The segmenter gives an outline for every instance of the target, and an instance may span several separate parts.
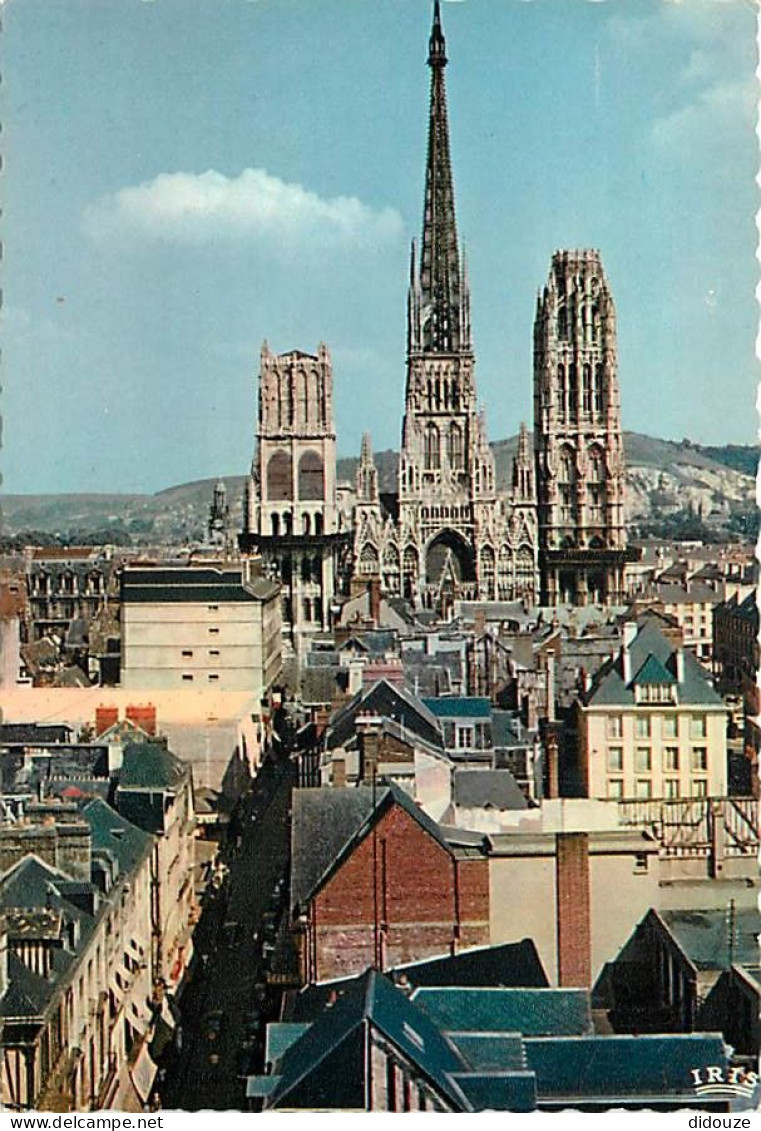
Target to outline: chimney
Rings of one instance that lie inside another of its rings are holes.
[[[546,715],[548,722],[555,722],[555,703],[556,691],[555,668],[555,655],[551,652],[547,652],[545,657],[546,663]]]
[[[380,758],[380,733],[382,722],[380,718],[376,716],[365,715],[356,717],[355,728],[358,736],[360,760],[359,768],[360,778],[363,784],[371,784],[376,775]]]
[[[588,833],[561,833],[556,835],[556,892],[558,980],[559,987],[589,987],[591,983],[591,948],[589,850]]]
[[[119,716],[118,706],[108,706],[100,705],[96,708],[95,719],[95,730],[96,738],[118,722]]]
[[[675,650],[675,673],[678,684],[683,684],[685,677],[685,662],[684,649],[680,647]]]
[[[157,731],[156,712],[155,705],[150,704],[146,705],[128,705],[125,711],[125,718],[142,729],[151,736],[155,736]]]
[[[547,730],[545,742],[547,759],[547,797],[550,799],[559,798],[559,770],[558,737],[556,731],[552,728]]]
[[[632,621],[627,621],[623,626],[623,641],[621,651],[624,684],[628,685],[631,681],[633,677],[631,651],[631,645],[637,634],[637,623]]]
[[[336,758],[332,761],[332,784],[334,788],[342,788],[346,786],[346,762],[344,758]]]
[[[376,628],[380,623],[381,587],[380,577],[372,577],[369,581],[369,609],[370,617]]]

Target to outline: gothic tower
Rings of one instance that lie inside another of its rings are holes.
[[[283,589],[283,628],[296,648],[304,637],[327,628],[335,594],[337,559],[344,537],[340,534],[336,498],[336,441],[333,417],[333,384],[331,360],[327,347],[321,343],[315,356],[298,350],[275,356],[265,342],[261,349],[256,447],[247,493],[241,549],[261,553],[271,576],[279,578]]]
[[[623,599],[625,562],[634,555],[627,551],[624,521],[624,463],[617,370],[616,316],[613,300],[598,250],[557,251],[552,260],[548,283],[538,298],[534,327],[534,436],[537,476],[541,603],[618,603]]]
[[[449,143],[445,86],[446,48],[441,24],[439,0],[435,1],[428,56],[431,78],[424,217],[419,267],[412,247],[407,322],[407,373],[399,475],[399,520],[404,594],[434,605],[442,586],[455,586],[461,596],[478,597],[483,573],[480,553],[488,523],[487,514],[496,504],[494,461],[477,408],[470,320],[470,296],[465,264],[458,246]]]

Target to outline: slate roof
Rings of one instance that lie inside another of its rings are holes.
[[[354,735],[356,716],[363,714],[376,714],[381,717],[395,718],[406,730],[437,747],[443,750],[443,745],[440,728],[437,720],[427,707],[404,687],[383,679],[357,693],[332,719],[327,732],[327,744],[330,749],[346,744]]]
[[[728,969],[730,965],[727,912],[724,908],[703,910],[667,910],[658,912],[659,917],[677,941],[678,945],[698,970],[719,970]],[[735,936],[731,961],[744,965],[757,965],[759,958],[759,938],[761,934],[761,912],[756,908],[738,908],[735,912]]]
[[[421,701],[437,718],[450,718],[484,719],[489,720],[491,716],[491,706],[489,698],[475,697],[439,697],[437,698],[426,698]]]
[[[82,815],[88,823],[91,829],[93,853],[99,850],[106,850],[118,861],[120,875],[125,875],[130,873],[151,848],[153,841],[151,835],[134,825],[100,798],[94,798],[83,807]]]
[[[472,769],[459,768],[453,774],[452,799],[454,804],[468,808],[479,808],[490,806],[499,810],[520,810],[528,808],[528,804],[512,773],[507,769]]]
[[[525,1036],[574,1035],[592,1033],[592,1025],[588,991],[579,989],[553,989],[475,988],[452,987],[440,988],[421,987],[413,991],[412,998],[443,1029],[453,1032],[518,1032]]]
[[[612,1103],[619,1099],[635,1097],[640,1100],[696,1102],[699,1098],[695,1092],[692,1071],[712,1065],[727,1066],[727,1054],[721,1034],[684,1034],[623,1036],[615,1035],[525,1040],[525,1052],[528,1065],[536,1074],[539,1103],[552,1099],[558,1102],[599,1102]]]
[[[122,765],[119,771],[119,789],[137,788],[162,790],[175,788],[187,778],[189,771],[189,766],[170,751],[163,742],[141,741],[129,744],[124,748]]]
[[[472,1110],[460,1088],[451,1079],[451,1073],[464,1070],[466,1066],[453,1047],[424,1013],[381,975],[371,969],[357,980],[350,990],[331,1007],[322,1011],[314,1023],[297,1041],[289,1046],[273,1070],[280,1080],[274,1095],[273,1106],[289,1107],[289,1098],[297,1097],[300,1088],[310,1076],[324,1087],[325,1106],[334,1107],[338,1081],[328,1072],[320,1079],[321,1065],[348,1042],[364,1044],[364,1022],[371,1022],[457,1110]]]
[[[244,580],[240,569],[220,569],[212,567],[140,568],[128,566],[121,575],[121,599],[124,604],[151,603],[225,603],[269,600],[277,594],[279,587],[275,582],[259,577]]]
[[[672,682],[676,683],[676,656],[674,647],[659,630],[654,622],[648,618],[642,618],[640,628],[630,647],[633,673],[639,673],[651,657],[672,675]],[[614,661],[610,661],[601,668],[584,700],[588,706],[632,706],[635,702],[635,678],[628,685],[623,678],[622,658],[619,654]],[[723,707],[723,701],[711,684],[709,675],[688,650],[684,650],[684,680],[678,683],[678,701],[681,706]],[[654,670],[654,664],[648,670]]]
[[[393,803],[400,805],[412,818],[450,854],[454,851],[441,829],[412,799],[406,792],[390,781],[374,787],[366,786],[340,788],[330,787],[294,790],[292,796],[292,849],[291,894],[292,906],[304,903],[322,884],[335,869],[354,843],[358,842],[371,828],[371,817]]]
[[[677,683],[676,677],[664,667],[663,663],[655,656],[651,652],[634,677],[633,682],[638,685],[649,684],[673,684]]]
[[[456,985],[528,987],[540,988],[548,986],[547,977],[532,938],[521,941],[468,949],[460,952],[398,965],[386,971],[387,976],[396,983],[402,983],[412,986],[451,986]],[[346,992],[359,976],[335,979],[307,986],[296,995],[292,1002],[292,1021],[311,1020],[334,997]]]
[[[62,743],[69,743],[73,728],[61,724],[49,725],[26,723],[0,723],[0,744],[5,745],[15,744],[30,745],[48,745]]]

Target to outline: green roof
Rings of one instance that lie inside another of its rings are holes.
[[[609,1102],[634,1097],[643,1101],[674,1100],[685,1102],[697,1099],[692,1071],[713,1065],[727,1067],[727,1053],[721,1035],[700,1033],[659,1035],[615,1035],[525,1040],[527,1064],[536,1074],[539,1104],[551,1099],[560,1102]]]
[[[503,1070],[520,1070],[525,1068],[525,1060],[522,1035],[518,1033],[449,1033],[449,1038],[474,1071]]]
[[[525,1036],[586,1034],[592,1031],[589,997],[588,991],[580,989],[455,988],[421,987],[412,992],[412,1000],[429,1014],[438,1026],[455,1034],[466,1032],[489,1033],[519,1033]]]
[[[357,1064],[357,1046],[364,1042],[364,1023],[369,1020],[432,1084],[458,1110],[470,1110],[462,1093],[449,1077],[449,1073],[466,1070],[466,1066],[453,1047],[438,1030],[427,1015],[382,975],[370,969],[351,990],[322,1012],[303,1035],[287,1048],[273,1069],[281,1078],[274,1096],[274,1106],[301,1106],[299,1096],[319,1096],[321,1087],[331,1107],[335,1105],[337,1083],[325,1069],[326,1064]]]
[[[724,707],[723,701],[712,685],[710,676],[688,650],[683,650],[684,668],[684,679],[676,681],[676,650],[650,618],[641,620],[641,626],[630,646],[632,671],[640,674],[651,657],[667,672],[671,673],[671,682],[677,686],[679,706],[714,707]],[[635,705],[634,679],[627,683],[623,677],[622,659],[620,655],[603,666],[593,682],[591,690],[585,697],[586,704],[593,707],[602,706],[628,707]]]
[[[83,807],[82,813],[91,830],[93,852],[99,849],[108,851],[118,860],[120,876],[129,874],[150,849],[153,843],[151,835],[134,825],[100,798],[94,798]]]
[[[266,1036],[265,1062],[274,1064],[283,1057],[285,1053],[310,1027],[310,1023],[274,1022],[267,1025]]]
[[[733,947],[730,954],[728,913],[726,909],[690,910],[671,910],[657,912],[660,918],[676,940],[680,948],[698,970],[713,970],[728,969],[731,963],[753,965],[759,962],[759,936],[761,932],[761,912],[756,908],[739,908],[735,910]]]
[[[486,1073],[453,1074],[453,1078],[461,1088],[475,1111],[500,1111],[531,1112],[536,1110],[537,1102],[536,1077],[532,1071],[495,1071]]]
[[[676,678],[664,666],[658,658],[651,653],[647,658],[635,676],[633,682],[636,684],[673,684],[677,682]]]
[[[489,698],[475,697],[437,697],[435,698],[423,698],[422,701],[429,710],[438,718],[470,718],[489,719],[491,715],[491,704]]]
[[[118,788],[145,788],[158,790],[175,787],[185,779],[189,771],[188,765],[171,753],[163,742],[143,742],[131,743],[124,748],[122,765],[119,772]]]

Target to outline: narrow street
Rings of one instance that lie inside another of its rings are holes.
[[[295,766],[286,759],[277,763],[267,760],[231,822],[228,838],[222,849],[222,859],[230,871],[218,890],[207,888],[202,916],[195,933],[194,975],[181,999],[182,1025],[181,1047],[160,1089],[164,1109],[202,1110],[242,1110],[245,1105],[245,1074],[262,1066],[264,1024],[276,1015],[279,994],[267,987],[261,946],[270,947],[276,916],[273,908],[287,905],[290,791],[295,781]],[[272,897],[279,882],[281,896]]]

